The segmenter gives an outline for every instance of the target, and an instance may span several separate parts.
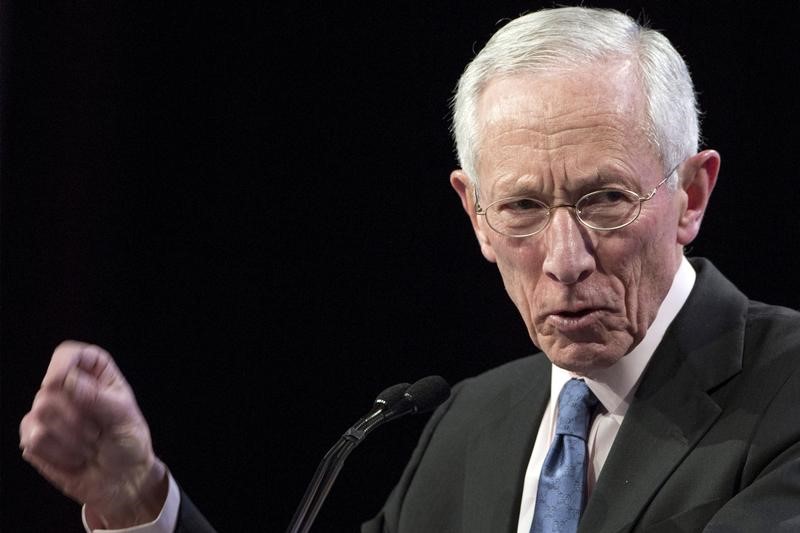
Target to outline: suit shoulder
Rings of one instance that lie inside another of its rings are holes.
[[[747,315],[745,345],[745,352],[759,352],[759,358],[768,357],[774,357],[780,354],[794,354],[794,366],[800,365],[800,312],[785,307],[770,305],[750,300]]]
[[[498,384],[506,384],[526,379],[533,375],[538,375],[545,371],[549,372],[550,362],[542,351],[535,354],[510,361],[506,363],[488,370],[478,375],[463,381],[464,386],[472,388],[488,387],[492,388]]]
[[[750,300],[748,307],[748,321],[767,321],[779,324],[793,325],[795,328],[800,322],[800,313],[796,310],[780,306],[767,304],[762,302]]]
[[[551,363],[542,352],[533,355],[514,360],[489,370],[474,377],[463,380],[454,387],[455,404],[462,406],[467,405],[472,408],[482,405],[489,405],[495,403],[500,396],[506,400],[522,396],[532,389],[549,386]]]

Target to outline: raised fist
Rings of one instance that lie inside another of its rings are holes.
[[[109,354],[100,347],[68,340],[57,347],[32,406],[20,423],[20,445],[23,457],[54,485],[71,498],[86,505],[86,517],[92,527],[123,528],[151,521],[156,518],[166,497],[168,482],[165,465],[153,454],[149,428],[138,407],[133,392]]]

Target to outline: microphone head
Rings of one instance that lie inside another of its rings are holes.
[[[408,388],[405,392],[404,397],[413,404],[415,413],[423,413],[432,410],[447,399],[450,394],[450,387],[446,381],[440,376],[433,375],[420,379]]]
[[[410,383],[399,383],[389,387],[384,390],[376,397],[375,404],[390,407],[403,398],[406,391],[410,387]]]

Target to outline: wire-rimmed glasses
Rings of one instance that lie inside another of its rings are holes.
[[[590,229],[601,231],[609,231],[622,228],[634,222],[641,212],[642,204],[652,198],[660,187],[670,178],[677,169],[677,165],[644,197],[631,190],[619,188],[603,188],[584,195],[573,204],[559,204],[551,206],[538,199],[527,197],[512,197],[499,199],[491,203],[485,208],[481,207],[475,190],[476,214],[485,217],[488,225],[496,232],[509,237],[528,237],[536,234],[547,228],[553,210],[562,207],[573,209],[579,222]]]

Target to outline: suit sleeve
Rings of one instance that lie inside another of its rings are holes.
[[[178,518],[175,529],[175,533],[216,533],[216,531],[190,500],[187,494],[181,488],[180,499],[180,505],[178,514]]]
[[[774,398],[757,429],[752,442],[752,452],[742,471],[742,483],[748,485],[720,509],[704,529],[708,533],[742,533],[760,531],[775,533],[800,531],[800,412],[800,368],[796,370],[784,383]]]

